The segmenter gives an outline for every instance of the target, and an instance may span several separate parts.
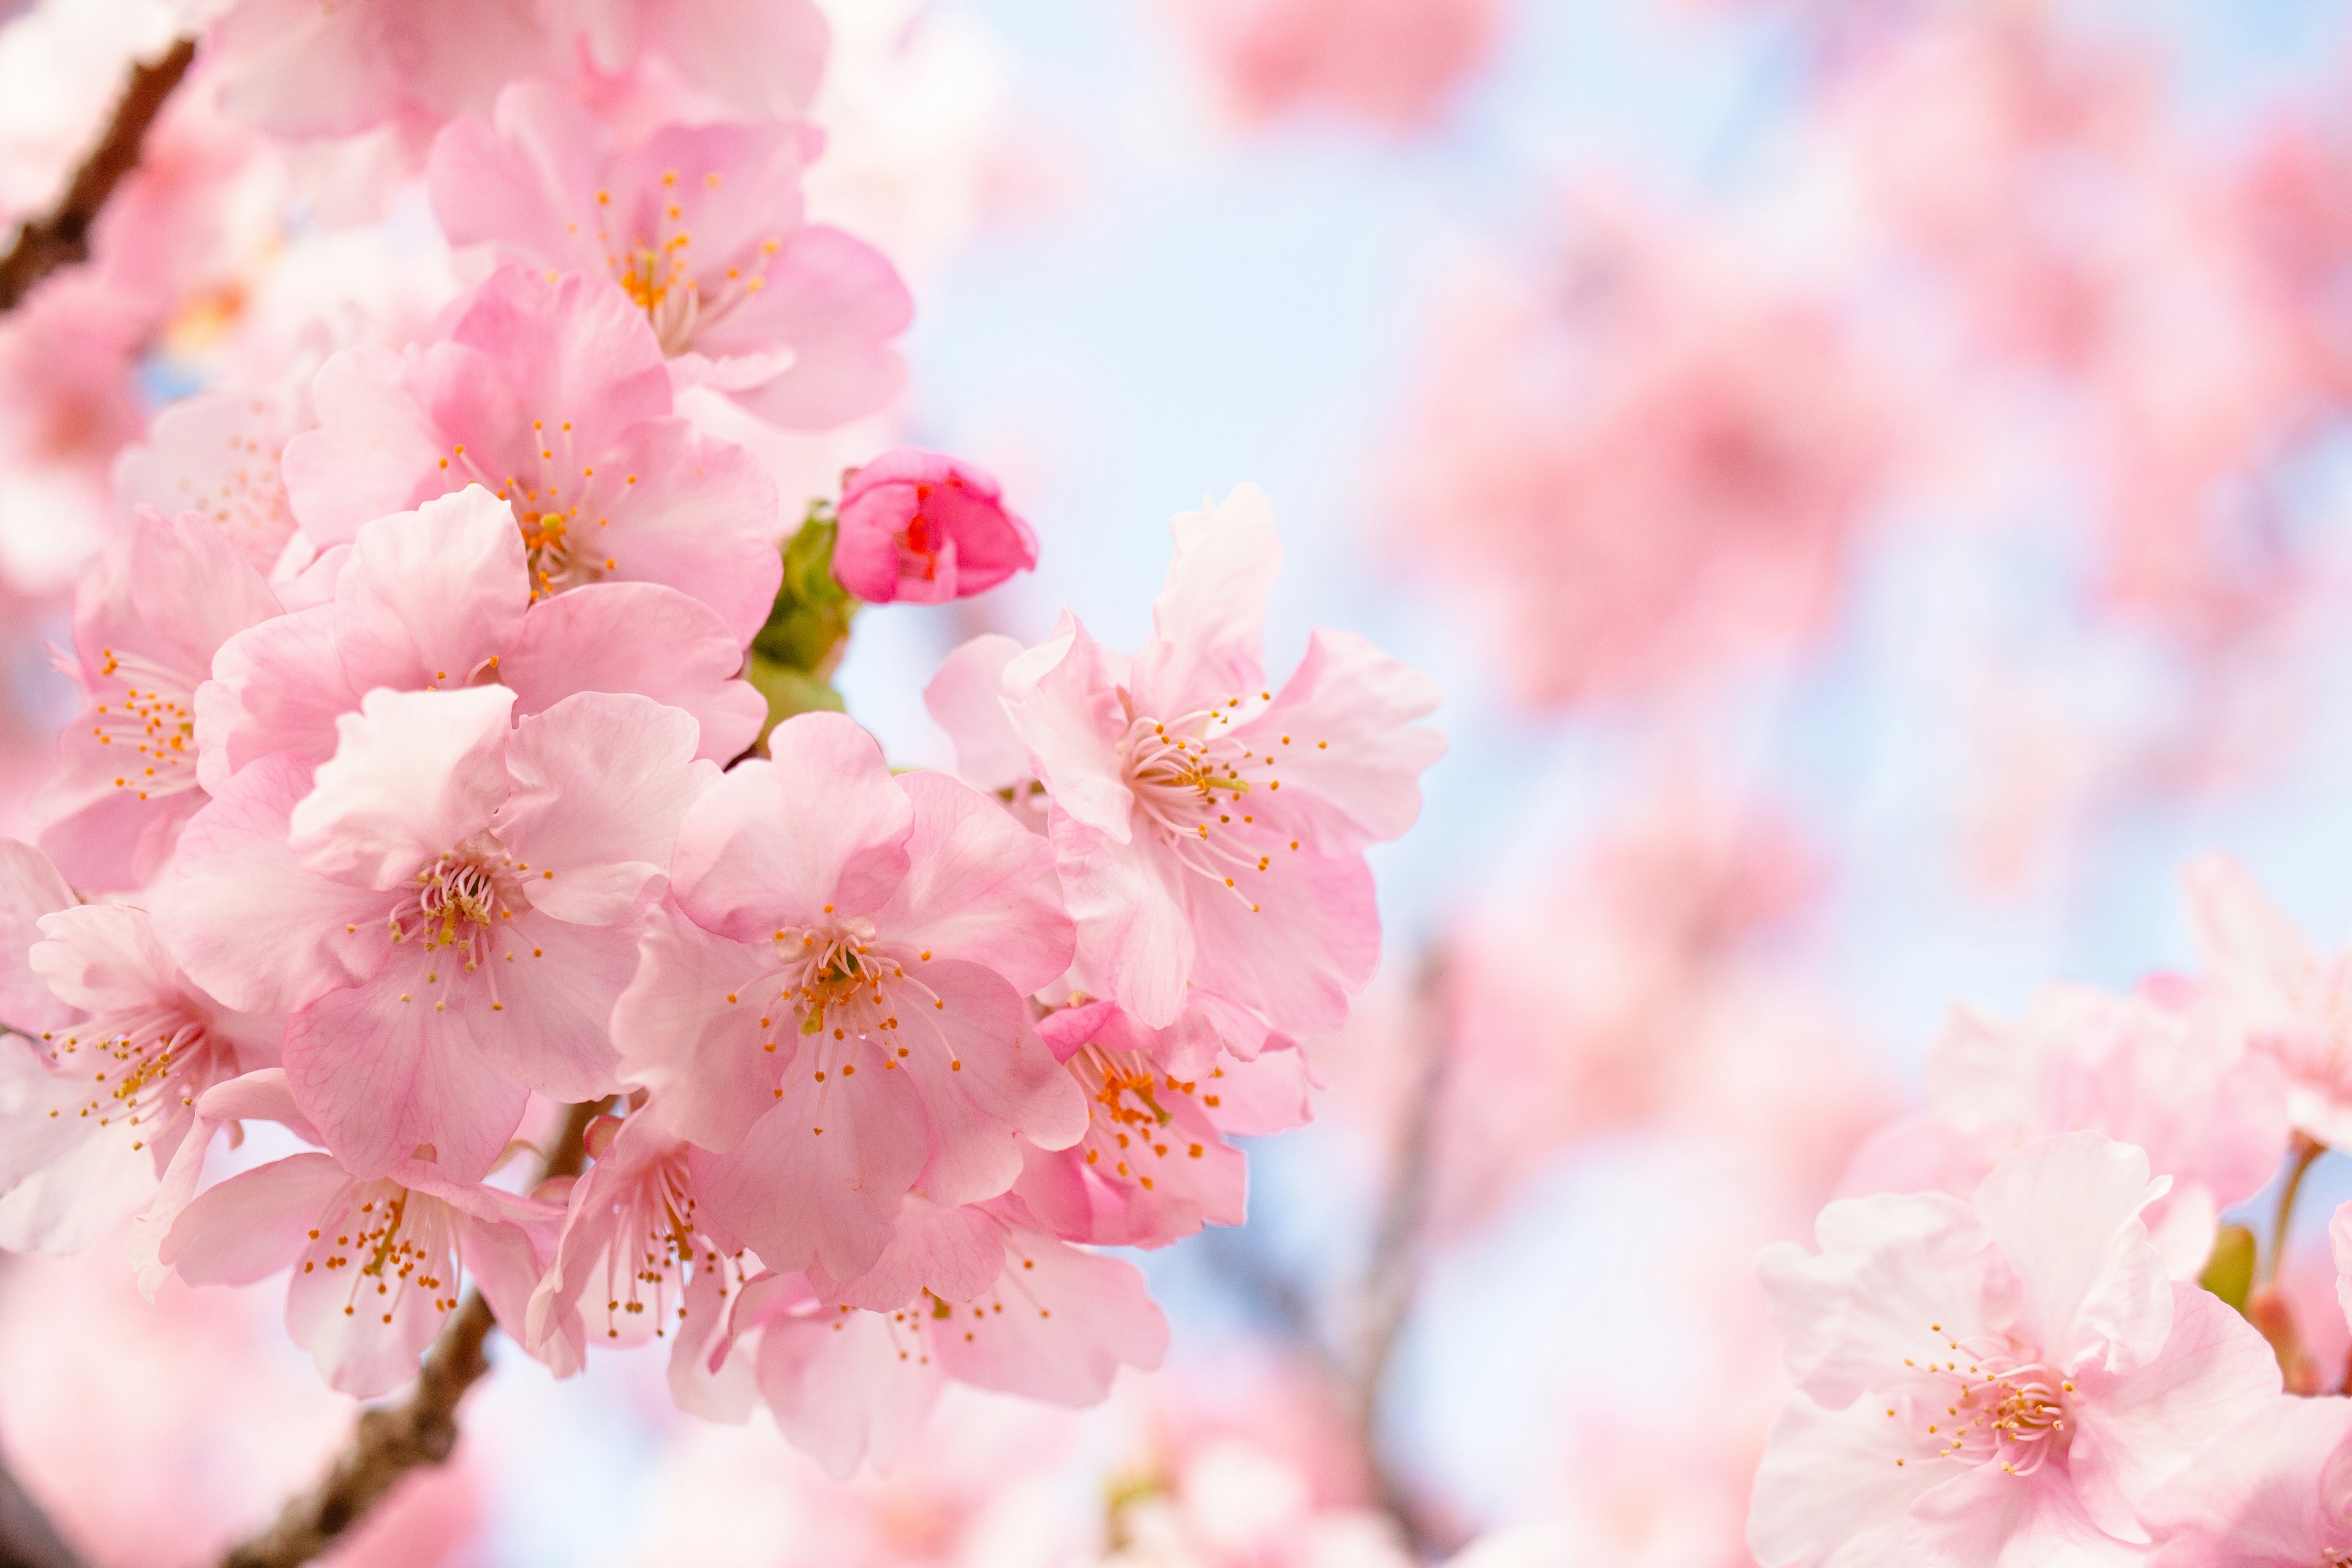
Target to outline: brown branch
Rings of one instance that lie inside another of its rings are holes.
[[[320,1555],[413,1469],[446,1461],[457,1440],[457,1408],[465,1393],[489,1370],[484,1344],[494,1325],[492,1311],[478,1289],[468,1289],[459,1309],[427,1352],[416,1383],[403,1401],[362,1411],[352,1440],[313,1489],[291,1500],[273,1525],[226,1553],[222,1568],[294,1568]],[[572,1106],[542,1167],[542,1178],[578,1174],[585,1163],[585,1130],[605,1101]]]
[[[38,1503],[4,1465],[0,1465],[0,1568],[86,1568],[82,1558],[64,1539]]]
[[[1422,1051],[1421,1072],[1400,1130],[1396,1162],[1362,1279],[1360,1328],[1351,1387],[1360,1448],[1367,1458],[1381,1505],[1404,1531],[1416,1552],[1428,1560],[1447,1555],[1463,1542],[1455,1523],[1434,1516],[1418,1501],[1387,1458],[1379,1426],[1394,1355],[1421,1285],[1423,1237],[1437,1157],[1452,1053],[1446,955],[1435,948],[1424,957],[1415,985],[1415,1030]]]
[[[0,312],[13,309],[47,276],[60,268],[88,259],[91,228],[116,186],[139,163],[143,141],[155,118],[193,62],[195,40],[182,38],[156,61],[134,66],[103,137],[76,172],[66,191],[47,214],[25,221],[9,251],[0,258]]]

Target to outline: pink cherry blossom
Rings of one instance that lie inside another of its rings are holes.
[[[245,1171],[189,1197],[205,1144],[218,1125],[247,1120],[281,1120],[307,1133],[282,1072],[268,1071],[221,1084],[197,1103],[202,1137],[192,1140],[159,1212],[148,1217],[159,1269],[192,1284],[246,1285],[292,1266],[287,1305],[288,1331],[310,1352],[329,1385],[362,1398],[388,1393],[413,1378],[420,1356],[460,1300],[461,1279],[470,1276],[509,1331],[520,1330],[539,1273],[540,1237],[557,1217],[554,1205],[451,1178],[428,1161],[401,1160],[380,1178],[357,1178],[325,1152],[299,1153]]]
[[[1018,1192],[1036,1218],[1063,1238],[1101,1245],[1161,1246],[1197,1231],[1202,1224],[1239,1225],[1245,1219],[1246,1161],[1221,1134],[1217,1115],[1224,1075],[1182,1078],[1161,1066],[1152,1036],[1105,1003],[1057,1009],[1039,1022],[1040,1034],[1061,1058],[1088,1102],[1089,1124],[1086,1135],[1066,1150],[1033,1152]]]
[[[741,1419],[753,1400],[748,1356],[730,1356],[725,1340],[733,1297],[758,1262],[737,1249],[722,1251],[700,1223],[688,1162],[689,1145],[662,1133],[643,1115],[621,1121],[606,1116],[591,1124],[587,1142],[595,1163],[572,1185],[554,1252],[530,1303],[526,1343],[562,1376],[578,1368],[588,1350],[632,1347],[657,1338],[670,1342],[669,1384],[680,1406],[716,1419]]]
[[[1182,0],[1176,7],[1231,106],[1247,120],[1261,120],[1307,109],[1326,109],[1407,130],[1434,119],[1460,81],[1484,62],[1499,32],[1503,7],[1496,0]]]
[[[2340,1562],[2352,1553],[2352,1402],[2341,1397],[2282,1397],[2259,1405],[2229,1427],[2219,1430],[2193,1466],[2150,1508],[2149,1522],[2158,1542],[2149,1568],[2301,1568]]]
[[[567,1102],[596,1099],[617,1087],[606,1019],[633,971],[642,910],[666,871],[679,818],[716,770],[698,761],[692,717],[638,696],[583,692],[513,721],[514,692],[484,686],[454,691],[373,691],[338,721],[339,749],[316,773],[282,755],[240,771],[186,830],[174,872],[157,892],[158,925],[180,962],[217,994],[253,1010],[291,1014],[283,1051],[296,1101],[354,1175],[374,1180],[425,1144],[453,1181],[477,1180],[499,1155],[533,1089]]]
[[[184,980],[154,935],[144,911],[122,905],[78,905],[47,859],[29,847],[0,839],[0,1024],[21,1033],[0,1032],[0,1248],[54,1252],[77,1251],[143,1204],[192,1123],[191,1105],[211,1084],[274,1058],[277,1025],[233,1015]]]
[[[1715,254],[1701,238],[1596,212],[1591,238],[1541,269],[1498,266],[1466,280],[1443,322],[1391,496],[1411,559],[1456,581],[1468,611],[1490,624],[1502,674],[1528,701],[1544,706],[1643,696],[1811,645],[1829,623],[1896,455],[1887,374],[1858,348],[1829,302]],[[1784,396],[1792,381],[1811,389],[1800,403]]]
[[[1165,1353],[1168,1327],[1132,1266],[1076,1248],[1037,1231],[1013,1199],[949,1208],[910,1196],[891,1246],[865,1277],[832,1292],[798,1276],[771,1275],[751,1282],[738,1298],[733,1319],[738,1333],[758,1332],[757,1373],[761,1393],[787,1436],[840,1478],[865,1465],[887,1469],[917,1430],[948,1380],[1068,1405],[1092,1405],[1106,1397],[1120,1365],[1151,1371]]]
[[[868,602],[939,603],[983,592],[1037,562],[1035,536],[1024,521],[1003,507],[995,480],[960,460],[910,448],[896,448],[847,473],[837,511],[839,529],[834,554],[834,574],[844,587]]]
[[[2274,1058],[2287,1081],[2287,1113],[2295,1131],[2323,1144],[2352,1148],[2352,1052],[2347,1051],[2346,1023],[2352,1020],[2352,962],[2346,953],[2323,954],[2267,900],[2242,866],[2216,856],[2194,864],[2185,874],[2207,981],[2238,1028],[2243,1029],[2255,1048]]]
[[[114,463],[114,486],[120,500],[169,515],[193,510],[231,540],[247,563],[265,576],[270,574],[297,529],[279,468],[282,450],[294,431],[291,415],[279,398],[255,391],[223,389],[199,394],[167,405],[157,414],[144,442],[126,448]]]
[[[487,244],[514,260],[614,279],[645,313],[681,384],[710,384],[761,418],[793,428],[825,428],[883,407],[903,384],[904,365],[892,343],[911,320],[911,299],[887,258],[837,228],[803,223],[800,172],[820,144],[814,132],[794,124],[667,126],[625,152],[591,112],[553,87],[520,82],[500,94],[494,126],[469,119],[454,121],[436,139],[429,169],[436,210],[454,244]]]
[[[1969,1202],[1937,1193],[1840,1201],[1822,1212],[1817,1256],[1787,1242],[1767,1248],[1759,1262],[1797,1392],[1777,1421],[1757,1479],[1748,1541],[1764,1568],[1871,1562],[2137,1563],[2149,1538],[2144,1514],[2192,1464],[2212,1434],[2280,1392],[2278,1365],[2259,1333],[2199,1286],[2171,1282],[2138,1215],[2164,1188],[2139,1150],[2086,1132],[2036,1140],[2000,1161]]]
[[[599,70],[620,73],[652,54],[740,115],[790,116],[804,110],[814,97],[825,65],[831,33],[824,13],[813,0],[547,0],[550,17],[576,34]]]
[[[1054,639],[1004,666],[999,701],[1050,801],[1049,830],[1065,893],[1078,931],[1078,970],[1087,989],[1154,1028],[1171,1026],[1197,995],[1295,1037],[1334,1029],[1378,960],[1378,922],[1362,848],[1409,828],[1420,807],[1419,774],[1444,748],[1437,732],[1411,724],[1437,703],[1434,684],[1349,634],[1319,629],[1280,693],[1265,689],[1259,624],[1280,556],[1268,502],[1254,487],[1241,486],[1221,506],[1176,518],[1177,555],[1155,609],[1155,634],[1132,662],[1108,654],[1066,614]],[[994,724],[984,686],[956,684],[983,710],[950,726],[958,730]]]
[[[452,114],[486,110],[505,80],[560,68],[565,56],[559,38],[541,27],[536,0],[351,0],[327,6],[308,0],[241,0],[212,25],[205,44],[219,77],[222,103],[231,114],[283,137],[341,136],[394,121],[430,125]]]
[[[1888,1127],[1857,1152],[1842,1188],[1849,1194],[1938,1188],[1965,1195],[2003,1154],[2039,1136],[2066,1131],[2094,1131],[2138,1145],[2173,1185],[2144,1211],[2144,1220],[2175,1278],[2194,1279],[2205,1266],[2220,1212],[2252,1198],[2270,1182],[2288,1141],[2284,1089],[2273,1061],[2248,1050],[2213,998],[2175,981],[2123,998],[2082,987],[2056,986],[2041,993],[2017,1024],[2008,1025],[1957,1009],[1928,1062],[1930,1110]]]
[[[694,715],[700,731],[698,755],[722,763],[745,752],[765,721],[766,701],[740,676],[743,648],[714,611],[674,589],[652,583],[597,583],[534,602],[525,545],[506,503],[476,485],[409,511],[362,524],[338,569],[330,602],[257,625],[224,644],[196,702],[200,775],[213,787],[259,757],[283,753],[315,764],[333,754],[338,717],[357,710],[368,691],[446,689],[495,682],[513,690],[516,717],[542,711],[579,691],[634,692]]]
[[[887,1244],[900,1198],[917,1185],[940,1204],[971,1203],[1003,1193],[1019,1174],[1025,1143],[1064,1148],[1084,1134],[1087,1116],[1076,1086],[1038,1037],[1024,998],[1067,967],[1072,932],[1055,895],[1051,851],[985,796],[941,774],[891,776],[878,744],[846,717],[819,712],[790,719],[770,736],[770,758],[738,764],[686,814],[670,874],[676,907],[656,910],[638,972],[612,1020],[626,1078],[652,1091],[645,1115],[699,1148],[689,1163],[702,1215],[714,1233],[784,1273],[820,1264],[838,1279],[864,1273]]]
[[[86,707],[60,737],[61,766],[35,802],[44,847],[73,883],[89,890],[123,890],[145,884],[168,856],[179,829],[203,805],[194,741],[194,691],[209,673],[215,652],[232,635],[278,615],[279,601],[227,536],[191,512],[171,520],[142,510],[81,587],[75,612],[75,669]]]
[[[454,308],[441,339],[398,353],[370,344],[341,352],[324,363],[314,385],[320,425],[287,444],[284,468],[291,505],[306,533],[322,548],[351,541],[362,524],[478,481],[510,504],[527,546],[533,586],[541,596],[610,579],[665,584],[710,605],[745,643],[768,615],[782,568],[774,544],[782,528],[773,482],[744,449],[704,437],[673,413],[668,376],[653,329],[622,291],[595,279],[547,277],[505,267]]]

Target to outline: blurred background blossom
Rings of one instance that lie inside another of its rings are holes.
[[[941,654],[979,630],[1040,639],[1066,603],[1113,647],[1139,641],[1172,512],[1247,478],[1275,498],[1290,558],[1271,614],[1277,666],[1321,623],[1358,628],[1444,680],[1451,742],[1415,834],[1375,851],[1388,942],[1382,977],[1341,1038],[1307,1043],[1322,1081],[1312,1128],[1254,1149],[1250,1224],[1143,1260],[1176,1326],[1169,1366],[1081,1415],[958,1390],[899,1471],[836,1484],[774,1434],[679,1418],[649,1355],[605,1357],[565,1384],[516,1355],[474,1401],[458,1463],[415,1481],[336,1561],[416,1564],[1119,1564],[1379,1568],[1480,1543],[1463,1563],[1737,1568],[1752,1468],[1785,1384],[1751,1260],[1764,1243],[1801,1235],[1871,1132],[1927,1101],[1929,1055],[1955,1003],[2015,1020],[2052,979],[2123,990],[2194,956],[2179,868],[2204,849],[2234,853],[2308,931],[2352,926],[2352,13],[2318,0],[2246,7],[2147,0],[841,0],[809,211],[879,244],[915,290],[908,390],[892,410],[822,436],[787,436],[698,407],[809,496],[894,440],[969,456],[1039,533],[1040,570],[984,599],[866,615],[839,677],[850,708],[908,765],[950,760],[918,695]],[[224,489],[269,527],[268,458],[308,416],[299,384],[227,428],[157,416],[244,370],[413,334],[455,276],[396,129],[294,151],[262,145],[193,90],[176,100],[98,236],[92,267],[0,323],[0,831],[19,837],[73,693],[51,667],[75,574],[110,536],[115,465],[142,440],[217,441]],[[178,1563],[248,1529],[320,1464],[349,1416],[276,1331],[268,1288],[151,1312],[105,1247],[79,1258],[0,1260],[0,1454],[100,1563]],[[124,68],[173,34],[162,0],[43,0],[0,9],[0,221],[39,209],[91,138]],[[2324,1304],[2330,1268],[2314,1233],[2284,1278]],[[2311,1310],[2318,1357],[2342,1358],[2340,1313]]]

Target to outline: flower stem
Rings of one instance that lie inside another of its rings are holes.
[[[2303,1132],[2294,1133],[2290,1151],[2292,1163],[2280,1193],[2274,1226],[2273,1245],[2264,1277],[2266,1284],[2275,1282],[2284,1262],[2293,1213],[2305,1175],[2326,1148]]]

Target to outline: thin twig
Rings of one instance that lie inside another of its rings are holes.
[[[1362,1279],[1360,1331],[1351,1389],[1360,1441],[1384,1507],[1424,1558],[1441,1556],[1460,1543],[1453,1528],[1433,1518],[1418,1503],[1387,1458],[1379,1426],[1396,1349],[1421,1285],[1423,1237],[1434,1171],[1452,1052],[1446,959],[1442,949],[1433,949],[1425,956],[1416,983],[1413,1026],[1422,1055],[1420,1072],[1401,1128],[1395,1165]]]
[[[293,1568],[317,1558],[414,1468],[445,1462],[457,1440],[457,1409],[462,1395],[489,1370],[484,1344],[495,1323],[491,1310],[478,1289],[468,1289],[458,1310],[426,1352],[417,1382],[403,1401],[362,1411],[352,1440],[315,1488],[289,1501],[275,1524],[226,1553],[222,1568]],[[585,1163],[584,1132],[604,1101],[572,1106],[543,1165],[542,1178],[578,1174]]]
[[[0,1568],[86,1568],[82,1558],[63,1538],[47,1514],[4,1464],[0,1466]]]
[[[120,181],[139,164],[143,141],[155,118],[193,62],[195,40],[183,37],[155,62],[134,65],[103,137],[76,172],[63,195],[47,214],[25,221],[6,256],[0,258],[0,312],[14,309],[45,277],[60,268],[88,259],[91,229]]]

